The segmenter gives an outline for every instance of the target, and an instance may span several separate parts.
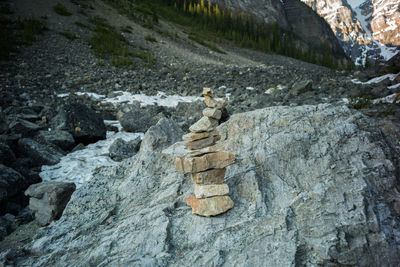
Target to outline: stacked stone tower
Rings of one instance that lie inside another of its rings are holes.
[[[210,88],[204,88],[203,91],[206,107],[203,111],[203,117],[189,128],[190,133],[183,136],[183,140],[186,141],[185,146],[189,148],[189,153],[188,157],[176,158],[175,163],[176,170],[180,173],[184,174],[191,173],[191,178],[195,185],[194,196],[190,195],[187,200],[187,204],[192,207],[192,213],[204,216],[214,216],[226,212],[235,205],[228,195],[229,191],[229,187],[224,182],[226,167],[235,162],[235,156],[230,153],[216,151],[215,145],[220,138],[215,129],[218,125],[218,122],[222,115],[222,110],[227,103],[223,100],[216,100]]]

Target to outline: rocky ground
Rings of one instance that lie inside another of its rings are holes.
[[[348,72],[332,70],[278,55],[269,55],[219,44],[224,53],[217,53],[189,39],[186,29],[161,20],[155,29],[148,29],[120,14],[101,0],[83,1],[80,5],[73,1],[60,1],[73,15],[62,16],[53,11],[54,2],[50,0],[30,1],[0,1],[1,6],[8,5],[14,14],[1,14],[14,22],[19,18],[32,17],[44,22],[47,28],[31,46],[19,46],[13,61],[0,61],[0,157],[1,181],[7,181],[0,185],[1,211],[0,237],[5,238],[0,248],[19,247],[30,241],[38,226],[32,219],[26,207],[28,199],[22,193],[29,185],[40,181],[39,172],[42,164],[56,164],[64,154],[104,138],[106,130],[116,130],[110,126],[106,126],[102,121],[119,119],[124,128],[132,131],[145,132],[161,118],[172,118],[184,131],[199,118],[204,103],[180,103],[176,108],[157,106],[140,107],[140,103],[105,104],[91,97],[74,95],[73,92],[88,92],[111,96],[119,95],[114,91],[122,91],[134,94],[156,95],[160,91],[169,95],[200,96],[203,87],[212,87],[218,97],[227,97],[229,114],[276,106],[289,106],[314,105],[324,103],[358,109],[368,117],[368,122],[375,125],[395,150],[389,153],[398,153],[399,124],[400,110],[397,104],[370,104],[370,100],[400,92],[400,87],[390,90],[386,87],[400,83],[399,77],[370,84],[354,83],[354,79],[364,82],[374,77],[372,72]],[[90,19],[96,16],[105,18],[116,30],[130,25],[131,32],[121,32],[133,50],[143,51],[153,59],[150,63],[134,57],[134,65],[119,68],[111,65],[109,61],[96,57],[88,42],[93,33],[93,24]],[[76,35],[76,39],[71,40],[59,33],[67,31]],[[137,142],[130,144],[136,152],[139,148]],[[65,93],[71,93],[66,97],[57,97]],[[156,41],[148,41],[151,35]],[[397,158],[393,156],[391,160],[396,163]],[[82,3],[89,4],[88,9]],[[48,128],[54,130],[49,134]]]

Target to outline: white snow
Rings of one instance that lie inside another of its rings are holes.
[[[372,42],[371,44],[367,44],[363,45],[362,49],[362,55],[354,60],[356,65],[360,65],[365,66],[367,58],[368,52],[369,50],[373,50],[376,48],[380,48],[380,55],[387,61],[398,53],[400,53],[396,47],[389,47],[385,45],[380,44],[373,36],[368,25],[371,18],[371,14],[363,15],[360,6],[354,9],[357,18],[365,32],[364,37],[367,40],[371,40]],[[378,33],[374,33],[375,35]],[[392,27],[393,28],[393,24]]]
[[[372,101],[373,104],[386,103],[394,103],[395,99],[398,94],[396,93],[394,94],[392,94],[382,98],[376,99]],[[400,101],[400,99],[398,99],[397,98],[396,103],[399,103]]]
[[[63,94],[59,94],[56,96],[62,98],[66,97],[70,95],[69,93],[64,93]]]
[[[92,99],[97,100],[98,100],[102,99],[106,97],[105,95],[95,94],[97,93],[85,92],[76,92],[75,94],[79,96],[81,96],[85,95]]]
[[[264,93],[267,94],[272,94],[276,91],[274,90],[283,90],[288,88],[288,87],[284,85],[278,84],[277,86],[268,88]]]
[[[246,87],[246,90],[252,91],[256,89],[252,87]]]
[[[117,138],[121,138],[126,141],[132,140],[139,136],[143,138],[144,133],[112,132],[107,132],[107,139],[99,141],[93,144],[88,145],[85,149],[76,151],[68,154],[62,158],[58,164],[50,166],[44,165],[41,170],[40,177],[45,181],[53,181],[74,182],[78,188],[84,183],[91,179],[95,170],[105,166],[112,166],[118,163],[110,159],[108,150],[110,146]],[[118,121],[105,121],[106,124],[114,125],[121,129]]]
[[[349,104],[350,102],[351,101],[347,98],[342,98],[342,100],[345,104]]]
[[[400,88],[400,83],[398,84],[396,84],[388,87],[388,89],[392,90],[395,89]]]
[[[265,94],[273,94],[276,89],[276,88],[273,87],[268,89],[265,91]]]
[[[352,79],[351,81],[356,84],[369,84],[378,83],[384,80],[389,78],[392,82],[399,74],[400,76],[400,73],[396,74],[387,74],[382,76],[376,77],[366,82],[362,82],[357,79]]]
[[[154,105],[156,104],[160,106],[172,107],[176,107],[179,102],[184,102],[188,103],[203,99],[202,97],[188,96],[170,95],[166,95],[166,93],[160,91],[154,96],[150,96],[143,94],[133,94],[128,92],[118,91],[114,91],[113,94],[118,96],[108,98],[104,95],[94,93],[86,92],[76,92],[75,94],[79,96],[86,95],[96,101],[100,101],[103,103],[110,103],[115,104],[126,103],[130,103],[135,101],[140,102],[141,106]],[[63,94],[58,94],[57,97],[65,97],[70,95],[68,92]]]

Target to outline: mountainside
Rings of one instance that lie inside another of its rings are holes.
[[[225,7],[230,7],[234,9],[244,11],[254,15],[268,24],[276,22],[283,28],[294,32],[305,44],[310,45],[322,54],[328,46],[332,51],[336,57],[344,62],[345,58],[342,47],[333,33],[328,24],[305,5],[298,0],[287,0],[283,1],[279,0],[254,0],[250,1],[236,0],[215,0],[212,2],[216,2]]]
[[[373,0],[372,2],[373,8],[372,19],[370,23],[373,36],[379,43],[387,45],[400,46],[400,3],[396,0]],[[368,3],[369,1],[365,2]]]
[[[301,0],[308,5],[328,22],[339,40],[345,51],[353,60],[358,65],[365,65],[367,58],[374,61],[380,57],[385,60],[389,60],[392,56],[396,54],[396,47],[391,46],[400,46],[400,31],[399,33],[400,22],[399,3],[395,0],[368,0],[353,10],[346,0],[334,0],[330,1],[324,0]]]

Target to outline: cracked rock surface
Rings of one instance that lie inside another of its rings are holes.
[[[93,179],[74,193],[60,220],[41,230],[32,242],[25,247],[25,252],[9,252],[7,259],[18,265],[43,266],[55,265],[62,266],[108,266],[112,265],[149,266],[321,266],[343,265],[358,266],[398,266],[400,248],[399,215],[395,208],[399,203],[396,164],[398,158],[387,141],[368,118],[343,106],[323,105],[318,106],[274,107],[236,114],[217,128],[222,140],[216,145],[223,151],[235,153],[238,162],[226,168],[226,179],[235,208],[220,216],[209,218],[193,216],[185,201],[191,191],[191,177],[176,173],[173,160],[184,148],[182,141],[161,152],[143,151],[116,166],[100,169]]]

